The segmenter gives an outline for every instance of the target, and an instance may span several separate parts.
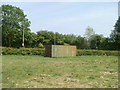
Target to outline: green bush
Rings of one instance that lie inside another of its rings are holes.
[[[110,55],[114,56],[118,56],[118,54],[119,56],[118,51],[111,51],[107,50],[109,51],[103,50],[79,50],[78,48],[77,52],[77,56],[88,55],[103,55],[110,56]]]
[[[38,55],[45,56],[45,49],[43,48],[18,48],[20,49],[14,48],[4,47],[0,47],[1,50],[2,48],[2,54],[5,55]],[[120,52],[118,55],[118,51],[114,51],[102,50],[84,50],[78,49],[77,52],[77,56],[90,55],[101,55],[99,56],[103,55],[110,56],[111,55],[116,56],[120,55]]]
[[[44,48],[18,48],[20,49],[15,48],[3,47],[2,48],[2,54],[5,55],[40,55],[44,56],[44,52],[45,54],[44,50],[45,51]]]

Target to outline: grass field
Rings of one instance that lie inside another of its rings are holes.
[[[83,56],[71,57],[57,58],[53,58],[38,56],[22,56],[8,55],[4,55],[2,56],[3,72],[3,78],[2,76],[3,84],[3,88],[117,88],[118,86],[118,57],[114,56]]]

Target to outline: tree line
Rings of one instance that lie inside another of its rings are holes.
[[[2,10],[1,14],[2,18],[1,17],[2,24],[0,27],[2,27],[2,46],[7,47],[12,47],[17,48],[22,47],[23,39],[23,31],[24,33],[24,39],[25,47],[28,48],[42,48],[46,45],[54,45],[52,44],[59,45],[76,45],[78,49],[89,49],[106,50],[118,50],[120,47],[119,48],[120,42],[120,18],[118,18],[117,22],[116,22],[114,27],[116,27],[112,31],[109,37],[104,37],[104,36],[99,34],[95,34],[93,28],[89,27],[86,28],[86,33],[85,31],[84,37],[80,36],[81,35],[67,34],[61,34],[57,32],[54,32],[56,33],[46,30],[41,30],[35,33],[30,31],[30,24],[31,22],[25,17],[28,16],[24,14],[23,10],[18,7],[10,5],[3,5],[1,6]]]

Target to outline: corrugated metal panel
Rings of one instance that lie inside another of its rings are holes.
[[[46,46],[46,56],[51,57],[59,57],[72,56],[76,56],[76,46],[72,46],[60,45],[50,45]]]

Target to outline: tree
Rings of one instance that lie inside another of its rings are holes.
[[[33,48],[35,47],[38,47],[39,42],[38,44],[38,38],[36,34],[37,33],[31,33],[30,37],[31,35],[31,41],[30,39],[31,43],[28,45]]]
[[[12,47],[21,47],[22,41],[23,31],[24,29],[25,35],[25,42],[28,42],[28,38],[30,37],[30,30],[29,25],[30,27],[30,22],[26,17],[26,16],[23,11],[23,10],[18,7],[17,7],[10,5],[2,5],[2,36],[3,46]]]
[[[43,45],[47,45],[55,43],[54,42],[54,33],[46,30],[43,31],[43,30],[39,31],[37,33],[38,40],[38,43],[42,43]]]
[[[110,36],[113,43],[113,45],[115,48],[116,50],[120,50],[120,16],[117,21],[118,22],[116,22],[114,27],[115,27],[113,31],[111,32]],[[116,46],[117,47],[115,47],[115,46]]]
[[[95,35],[91,35],[90,38],[90,48],[93,49],[100,49],[101,40],[103,37],[103,35],[93,34]]]
[[[95,34],[95,31],[93,30],[94,29],[88,26],[86,29],[84,36],[85,36],[88,41],[90,37],[90,36]]]
[[[95,34],[94,30],[92,30],[94,29],[88,26],[86,29],[85,34],[84,35],[87,41],[86,44],[87,42],[87,47],[90,48],[90,44],[91,40],[90,42],[90,37]]]
[[[70,45],[75,45],[75,41],[77,37],[75,35],[71,34],[66,34],[68,35],[64,35],[64,43],[66,43]]]
[[[76,45],[78,49],[84,49],[85,47],[85,43],[84,45],[85,39],[83,37],[79,36],[77,36],[75,42],[74,46],[75,45]]]
[[[63,35],[57,32],[55,33],[54,34],[54,44],[59,45],[63,45],[64,43],[64,39]]]
[[[107,37],[106,39],[105,37],[101,39],[100,48],[102,50],[112,50],[113,49],[112,44],[110,41],[111,41],[110,38]]]

